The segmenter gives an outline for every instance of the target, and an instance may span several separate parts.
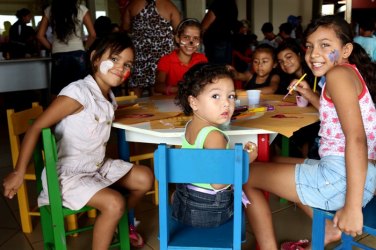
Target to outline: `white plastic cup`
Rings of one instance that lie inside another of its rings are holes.
[[[302,96],[296,96],[296,102],[298,107],[306,107],[308,104],[308,100],[306,99]]]
[[[248,105],[251,107],[257,106],[259,104],[260,100],[260,98],[261,90],[247,90],[246,93],[247,93],[248,101]]]
[[[40,53],[40,57],[46,57],[46,50],[41,50]]]

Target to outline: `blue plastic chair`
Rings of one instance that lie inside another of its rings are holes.
[[[159,231],[160,249],[237,249],[241,250],[242,233],[244,240],[245,236],[244,216],[242,214],[242,184],[247,181],[249,174],[249,157],[247,152],[243,150],[241,144],[236,144],[234,149],[179,149],[169,148],[164,144],[160,144],[155,153],[155,175],[159,182]],[[218,227],[212,228],[196,228],[182,224],[171,218],[168,183],[215,183],[232,184],[234,189],[234,217],[226,223]]]
[[[318,209],[314,209],[313,212],[312,237],[312,250],[319,250],[324,249],[325,225],[325,219],[333,219],[334,213]],[[363,233],[372,235],[376,237],[376,197],[374,197],[363,209],[364,224],[363,229]],[[375,250],[376,246],[370,247],[355,241],[353,237],[342,233],[341,240],[341,244],[334,249],[354,249],[351,247],[355,246],[361,249],[365,249],[369,250],[371,249]]]

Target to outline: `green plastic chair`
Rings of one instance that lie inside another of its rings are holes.
[[[67,249],[66,236],[93,229],[93,225],[83,227],[69,231],[66,230],[64,224],[64,217],[70,215],[89,211],[93,209],[92,207],[86,206],[79,210],[72,210],[62,206],[62,200],[56,168],[57,156],[56,144],[54,135],[51,132],[50,128],[44,128],[42,131],[42,142],[38,143],[34,151],[34,159],[38,194],[42,189],[41,174],[45,164],[50,205],[40,206],[41,222],[44,245],[44,249],[51,249],[62,250]],[[112,243],[111,247],[118,247],[122,250],[130,250],[129,233],[129,229],[127,212],[125,212],[119,223],[117,239]]]

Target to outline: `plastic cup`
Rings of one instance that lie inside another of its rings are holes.
[[[308,100],[306,99],[302,96],[296,96],[296,102],[298,107],[306,107],[308,104]]]
[[[247,93],[248,103],[249,106],[252,107],[259,105],[260,99],[261,90],[247,90],[246,93]]]
[[[46,57],[46,50],[41,50],[40,53],[40,57]]]

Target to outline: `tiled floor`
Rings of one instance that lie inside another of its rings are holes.
[[[23,234],[21,230],[18,209],[18,204],[16,199],[9,200],[0,195],[0,250],[27,250],[31,249],[42,250],[43,248],[41,230],[39,219],[34,219],[34,231],[29,234]],[[311,223],[310,219],[291,203],[280,203],[277,197],[271,196],[271,204],[275,225],[275,230],[278,237],[278,241],[281,242],[288,240],[293,240],[310,238],[311,230]],[[157,238],[158,226],[158,207],[152,204],[151,196],[147,196],[135,210],[136,217],[140,222],[138,230],[145,238],[146,244],[143,249],[147,250],[154,249],[159,249],[159,243]],[[1,111],[0,118],[0,179],[2,180],[7,173],[12,170],[7,128],[5,118],[4,111]],[[68,237],[68,245],[69,249],[79,250],[90,249],[91,235],[90,231],[86,233],[82,233],[77,237]],[[255,241],[248,226],[247,231],[247,241],[243,245],[242,249],[255,249]],[[376,246],[376,239],[368,237],[364,240],[369,242],[369,245]],[[32,182],[30,188],[33,189]]]

